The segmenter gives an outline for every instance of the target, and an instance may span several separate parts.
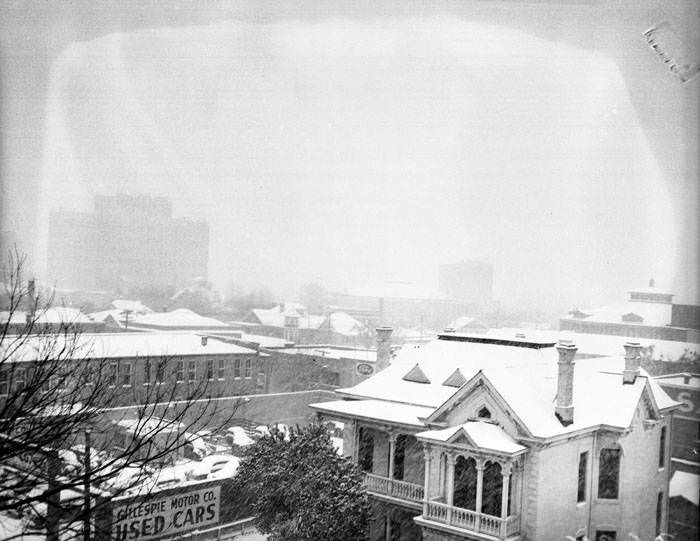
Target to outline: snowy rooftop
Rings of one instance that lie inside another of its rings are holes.
[[[152,328],[188,328],[192,329],[205,328],[229,328],[229,325],[216,319],[202,316],[188,309],[182,308],[167,312],[155,312],[129,317],[129,326],[142,326]]]
[[[579,354],[602,356],[612,356],[619,355],[623,350],[624,343],[630,341],[631,337],[585,333],[579,333],[572,331],[558,331],[524,330],[513,328],[490,329],[485,336],[500,337],[513,337],[518,334],[523,334],[534,339],[545,340],[556,342],[562,339],[570,340],[576,345]],[[695,343],[643,338],[633,338],[645,348],[653,347],[653,359],[672,360],[677,359],[685,353],[690,352],[700,352],[700,345]]]
[[[36,324],[92,324],[95,322],[78,309],[67,307],[52,307],[45,310],[37,311],[36,317]],[[25,323],[27,313],[23,311],[13,311],[11,319],[11,323],[16,323],[21,324]],[[9,312],[0,312],[0,322],[7,322],[9,317]]]
[[[374,363],[376,360],[376,350],[357,349],[329,346],[314,346],[312,347],[293,347],[280,350],[284,353],[303,355],[337,360],[342,359],[350,359]]]
[[[498,425],[484,421],[467,421],[466,423],[439,430],[433,430],[417,433],[417,438],[427,441],[450,442],[464,442],[471,446],[508,454],[516,454],[526,450],[526,447],[519,444]]]
[[[672,305],[668,304],[653,302],[629,301],[625,303],[612,304],[597,308],[577,310],[561,319],[577,320],[590,322],[613,323],[622,323],[649,326],[667,326],[671,324]]]
[[[309,405],[317,410],[341,415],[347,415],[354,418],[362,418],[418,427],[424,426],[419,418],[427,417],[434,409],[428,408],[377,400],[340,400],[313,404]]]
[[[443,337],[423,345],[402,349],[390,366],[355,386],[337,391],[345,396],[371,401],[370,411],[379,410],[377,404],[383,401],[432,409],[433,413],[451,399],[457,400],[477,380],[486,380],[506,402],[514,415],[533,436],[548,437],[605,424],[622,429],[629,427],[643,393],[647,391],[660,410],[677,405],[643,370],[634,384],[622,385],[623,356],[578,360],[575,365],[573,406],[575,411],[573,423],[564,427],[554,414],[558,354],[553,343],[539,342],[541,347],[530,347],[538,342],[488,343],[447,339]],[[458,368],[466,383],[460,387],[446,385]],[[416,365],[421,377],[406,377],[411,373],[416,374]]]
[[[299,329],[326,329],[347,336],[358,336],[364,329],[364,325],[346,313],[342,312],[334,312],[326,316],[308,314],[301,305],[286,303],[267,309],[253,309],[252,313],[262,325],[273,327],[284,327],[288,318],[294,318]]]
[[[674,473],[670,481],[669,490],[669,498],[680,496],[697,506],[700,504],[700,476],[679,470]]]
[[[95,358],[121,358],[153,356],[181,356],[227,354],[256,354],[254,350],[211,338],[203,346],[201,336],[189,333],[167,333],[163,332],[151,333],[83,333],[77,337],[75,343],[68,339],[68,354],[76,358],[90,357]],[[44,336],[32,336],[27,338],[13,356],[13,360],[40,360],[50,356],[51,352],[56,351],[66,343],[66,337],[59,335],[53,337],[53,343],[49,344]],[[0,347],[8,347],[12,342],[9,337]]]

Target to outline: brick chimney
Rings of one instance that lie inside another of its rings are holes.
[[[201,345],[203,346],[207,346],[208,342],[208,336],[204,335],[202,335],[201,338]]]
[[[380,371],[389,366],[391,358],[391,336],[393,329],[387,326],[381,326],[376,328],[377,342],[376,367],[376,372]]]
[[[557,391],[555,413],[565,427],[573,422],[574,415],[573,398],[574,358],[578,348],[569,340],[560,340],[557,347],[559,357],[558,364]]]
[[[641,358],[641,344],[637,342],[628,342],[624,344],[625,354],[625,365],[623,375],[623,384],[633,384],[640,372]]]

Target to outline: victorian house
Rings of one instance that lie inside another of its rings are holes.
[[[677,405],[640,367],[640,345],[630,342],[625,347],[624,356],[577,360],[575,344],[531,340],[522,335],[501,338],[445,333],[430,343],[405,347],[390,363],[388,342],[391,329],[378,329],[378,374],[353,387],[337,391],[339,400],[311,405],[322,418],[345,422],[344,453],[366,472],[366,487],[376,508],[370,534],[372,540],[578,540],[604,541],[631,539],[650,541],[666,530],[669,471],[670,418]]]

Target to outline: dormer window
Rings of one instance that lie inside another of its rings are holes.
[[[491,419],[491,414],[490,410],[486,407],[482,407],[477,413],[477,417],[480,419]]]

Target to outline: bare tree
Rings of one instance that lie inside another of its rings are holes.
[[[48,539],[58,539],[57,518],[61,518],[62,540],[70,532],[76,537],[89,538],[100,527],[94,519],[114,497],[125,494],[142,494],[154,489],[153,471],[167,463],[191,441],[191,435],[204,428],[214,432],[221,430],[234,416],[238,402],[223,401],[211,394],[207,377],[184,385],[178,383],[171,359],[161,356],[143,361],[151,364],[160,384],[127,388],[116,384],[112,361],[100,356],[89,337],[82,334],[72,320],[49,325],[44,323],[46,312],[51,309],[53,297],[36,293],[33,283],[24,281],[25,257],[16,249],[9,254],[7,268],[3,270],[0,311],[0,514],[12,513],[30,518],[15,535],[46,534]],[[83,498],[84,503],[72,511],[61,507],[60,493],[69,490],[93,493]],[[93,451],[86,447],[80,461],[65,461],[69,449],[86,444],[86,437],[90,437]]]

